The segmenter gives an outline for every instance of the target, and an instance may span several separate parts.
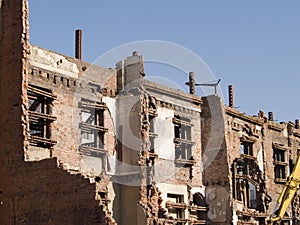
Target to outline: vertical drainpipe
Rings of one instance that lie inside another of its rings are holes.
[[[80,59],[78,60],[82,60],[82,30],[78,29],[75,32],[75,58]]]

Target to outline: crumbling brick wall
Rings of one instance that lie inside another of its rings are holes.
[[[1,40],[0,44],[1,50],[0,69],[0,102],[1,106],[0,119],[1,126],[0,135],[1,148],[0,153],[0,224],[88,224],[111,224],[104,206],[101,201],[96,199],[96,192],[103,191],[96,184],[91,184],[90,180],[80,175],[73,175],[64,169],[62,164],[59,164],[56,158],[48,159],[36,162],[24,162],[24,155],[27,151],[28,145],[28,118],[27,111],[28,104],[27,94],[29,65],[28,61],[30,49],[28,41],[28,4],[27,0],[3,0],[1,6]]]
[[[12,177],[10,177],[9,169],[23,160],[23,148],[26,147],[26,140],[25,138],[27,129],[26,124],[27,120],[26,113],[26,99],[27,65],[27,59],[29,47],[28,44],[28,26],[27,22],[28,14],[28,8],[27,1],[13,0],[14,1],[3,0],[1,6],[1,40],[0,47],[1,51],[0,68],[0,106],[1,104],[0,121],[1,125],[0,136],[1,149],[0,154],[0,175],[1,179],[0,188],[0,198],[2,203],[0,211],[2,215],[0,216],[1,224],[8,224],[13,215],[9,206],[9,199]]]
[[[107,224],[103,208],[95,198],[96,186],[90,183],[90,180],[80,175],[72,175],[58,166],[55,158],[53,159],[48,159],[36,162],[21,163],[8,174],[12,178],[8,184],[3,184],[10,187],[9,196],[5,193],[6,197],[2,206],[9,207],[10,217],[8,221],[0,224],[34,224],[38,225],[43,224],[84,224],[88,225],[93,224]],[[5,215],[1,214],[1,218]]]

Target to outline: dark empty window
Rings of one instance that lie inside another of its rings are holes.
[[[242,142],[240,146],[240,153],[244,155],[248,155],[253,156],[253,143],[251,142]]]
[[[274,147],[273,150],[274,168],[274,174],[276,181],[283,181],[285,180],[287,176],[286,171],[287,164],[286,159],[286,155],[285,157],[286,152],[285,150]]]
[[[274,161],[281,162],[285,162],[285,151],[283,150],[278,149],[274,149]]]

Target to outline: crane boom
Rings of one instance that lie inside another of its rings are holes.
[[[295,165],[292,172],[288,178],[285,184],[277,201],[277,206],[273,213],[270,217],[269,223],[271,224],[275,224],[281,221],[295,194],[299,187],[300,181],[300,156],[299,154]]]

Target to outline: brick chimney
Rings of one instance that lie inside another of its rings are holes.
[[[189,90],[190,94],[196,95],[194,94],[196,94],[195,85],[195,74],[194,72],[190,72],[189,75]]]
[[[268,112],[268,118],[270,121],[274,121],[274,116],[273,112]]]
[[[75,58],[82,60],[82,30],[78,29],[75,32]]]
[[[235,108],[234,107],[234,89],[233,85],[229,85],[228,87],[228,91],[229,103],[229,107]]]
[[[295,122],[295,128],[298,129],[299,129],[299,119],[296,119]]]

